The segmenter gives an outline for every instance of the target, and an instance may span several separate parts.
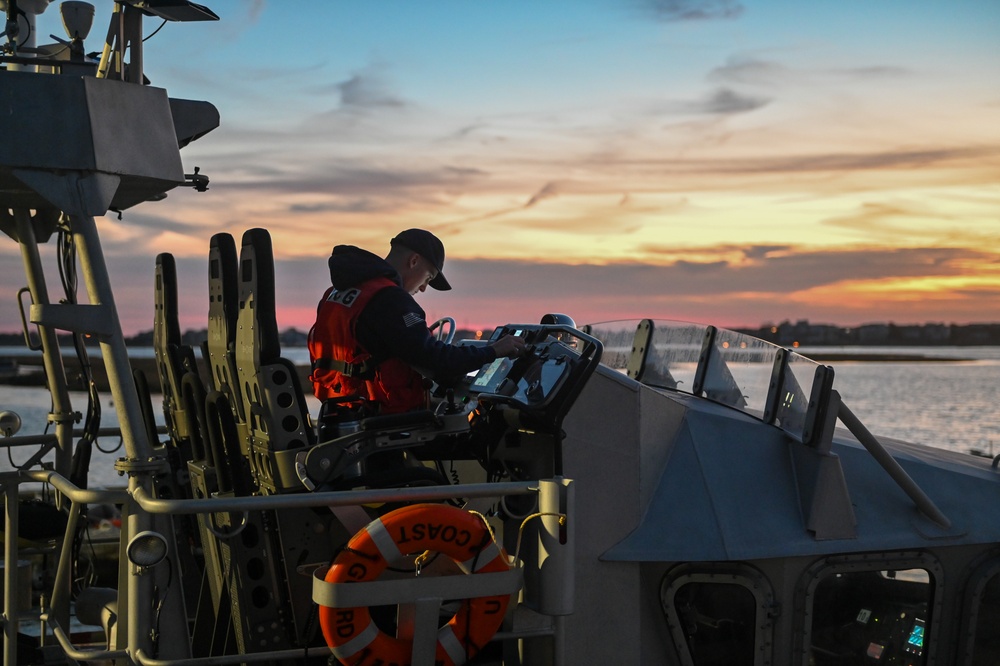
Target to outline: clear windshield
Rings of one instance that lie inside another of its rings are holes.
[[[781,348],[753,337],[732,331],[719,329],[716,334],[714,342],[709,351],[703,394],[710,399],[738,408],[762,418],[765,411],[775,359]]]
[[[590,334],[604,343],[602,363],[613,369],[639,379],[643,384],[701,396],[725,404],[772,423],[801,440],[806,429],[809,402],[819,364],[803,356],[746,334],[701,325],[665,320],[630,320],[594,324],[589,327]]]
[[[601,341],[603,345],[601,364],[620,372],[625,373],[632,355],[633,343],[640,320],[621,320],[590,325],[588,333]]]

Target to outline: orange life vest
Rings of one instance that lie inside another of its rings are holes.
[[[426,408],[428,401],[424,378],[399,358],[376,359],[358,343],[356,336],[357,320],[374,295],[383,289],[397,285],[386,277],[377,277],[353,287],[339,290],[331,286],[325,293],[318,307],[317,320],[308,335],[308,346],[312,363],[312,373],[310,377],[316,397],[323,401],[334,400],[348,407],[358,407],[366,401],[377,407],[379,414],[392,414]]]

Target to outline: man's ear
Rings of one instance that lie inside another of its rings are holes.
[[[419,264],[420,256],[418,253],[412,253],[409,258],[407,263],[409,268],[412,269],[416,267]]]

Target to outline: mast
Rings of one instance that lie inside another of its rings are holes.
[[[218,111],[208,102],[172,101],[164,90],[144,84],[141,27],[146,13],[169,20],[216,19],[209,9],[181,2],[117,2],[108,35],[116,56],[98,79],[97,63],[80,57],[93,9],[84,3],[63,3],[64,23],[73,41],[54,55],[33,47],[35,15],[43,11],[49,0],[6,0],[5,46],[0,57],[0,106],[6,110],[0,132],[0,229],[20,245],[30,299],[24,334],[30,324],[36,327],[54,406],[50,419],[56,424],[56,471],[67,478],[71,476],[73,415],[56,330],[92,336],[99,341],[121,430],[125,454],[117,468],[128,476],[129,495],[153,494],[153,444],[147,434],[95,218],[159,198],[169,190],[187,184],[179,153],[180,147],[218,126]],[[71,264],[79,267],[89,302],[81,305],[72,298],[51,302],[37,244],[47,242],[56,230],[71,235],[75,256]],[[121,615],[117,640],[133,653],[155,654],[146,609]],[[132,570],[118,600],[121,608],[143,608],[166,573]],[[169,534],[169,518],[136,510],[127,515],[122,544],[148,529]],[[159,613],[159,626],[166,637],[186,630],[186,619],[180,595],[171,595]],[[163,641],[158,655],[167,658],[185,658],[190,648],[182,641]],[[69,608],[52,608],[61,623]]]

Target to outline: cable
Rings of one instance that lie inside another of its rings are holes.
[[[76,354],[88,387],[88,407],[82,436],[73,454],[70,473],[71,481],[82,488],[86,488],[92,450],[92,444],[96,437],[100,425],[101,413],[100,401],[93,378],[91,367],[82,336],[74,332],[73,339]],[[59,275],[66,297],[65,302],[76,304],[77,282],[73,236],[66,227],[61,227],[57,240],[57,248]],[[91,558],[89,571],[82,573],[78,569],[85,536],[89,536],[87,510],[87,504],[79,507],[80,525],[73,539],[72,549],[74,554],[75,581],[78,585],[78,591],[87,586],[86,581],[94,576],[94,562]]]
[[[17,9],[17,13],[24,17],[28,29],[27,34],[24,39],[23,43],[28,43],[32,35],[32,27],[31,22],[28,18],[27,14],[19,8]]]
[[[62,49],[51,53],[46,53],[45,56],[48,59],[53,59],[66,51],[71,49],[70,45],[50,34],[50,37],[60,42],[65,44]]]
[[[547,512],[537,512],[525,517],[520,526],[518,532],[518,536],[515,548],[515,552],[513,561],[516,563],[519,559],[519,555],[523,533],[527,523],[533,519],[546,516],[555,516],[559,517],[559,522],[563,527],[566,523],[566,515],[561,513]]]
[[[119,436],[118,443],[115,447],[107,449],[100,447],[99,440],[95,439],[94,444],[98,451],[104,454],[112,454],[122,449],[123,445],[123,436]]]
[[[15,54],[20,43],[28,43],[32,34],[32,25],[25,11],[16,6],[16,2],[12,2],[8,9],[8,24],[11,20],[10,11],[11,7],[15,12],[12,19],[15,25],[13,34],[8,30],[3,33],[8,39],[9,44],[4,47],[4,50],[10,50]],[[27,27],[27,33],[23,39],[19,43],[20,29],[17,20],[18,15],[23,16]]]
[[[161,597],[159,585],[154,584],[153,589],[153,601],[155,605],[153,609],[153,621],[150,630],[150,635],[152,646],[152,652],[154,656],[158,654],[158,650],[160,634],[159,627],[160,615],[167,597],[169,594],[171,587],[173,571],[172,570],[172,561],[168,555],[164,560],[168,567],[167,580]]]
[[[87,571],[82,573],[80,568],[84,546],[85,535],[89,541],[88,516],[87,505],[80,505],[78,510],[79,514],[77,528],[72,540],[72,564],[73,582],[76,588],[71,590],[75,597],[88,586],[87,581],[92,581],[95,575],[95,560],[93,556],[89,561],[89,567]],[[93,553],[93,545],[91,541],[91,549]]]
[[[461,480],[458,472],[455,466],[455,461],[451,459],[449,469],[445,470],[444,465],[442,460],[435,460],[434,463],[440,475],[446,479],[450,479],[451,485],[461,485]],[[445,503],[460,508],[466,504],[465,500],[461,498],[446,499]]]
[[[92,450],[97,438],[102,416],[100,398],[93,376],[92,368],[82,333],[73,333],[74,346],[88,394],[88,405],[82,435],[73,454],[71,481],[82,488],[86,488]],[[65,292],[65,303],[77,304],[77,286],[76,257],[74,235],[65,223],[60,228],[57,241],[58,266],[60,278]]]
[[[167,23],[167,19],[164,19],[160,26],[155,29],[151,34],[141,40],[144,42],[150,39],[158,33]]]

